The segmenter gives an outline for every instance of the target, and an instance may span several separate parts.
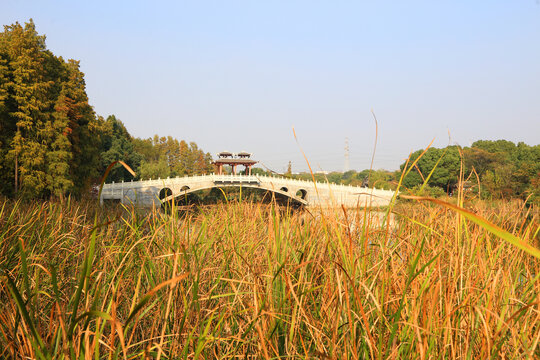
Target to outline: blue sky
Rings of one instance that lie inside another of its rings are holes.
[[[134,136],[169,135],[197,143],[201,148],[214,154],[221,150],[253,152],[256,159],[275,171],[283,171],[290,159],[294,172],[308,169],[293,135],[294,126],[300,144],[314,169],[342,170],[344,165],[344,141],[349,138],[350,168],[359,170],[369,168],[375,137],[375,126],[371,111],[375,111],[379,126],[374,168],[397,169],[410,152],[426,146],[435,137],[435,146],[442,147],[450,143],[465,146],[478,139],[503,139],[535,145],[540,143],[540,4],[537,0],[343,1],[182,1],[127,2],[24,1],[2,0],[0,19],[3,25],[34,19],[38,32],[47,36],[47,46],[57,55],[80,60],[91,104],[98,115],[116,114]]]

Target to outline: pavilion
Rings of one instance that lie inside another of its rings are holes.
[[[227,151],[223,151],[217,154],[218,158],[213,164],[215,165],[217,174],[222,175],[223,173],[223,166],[227,165],[231,166],[233,175],[237,175],[236,166],[240,165],[245,167],[245,172],[247,175],[251,175],[251,167],[259,161],[257,161],[250,159],[252,154],[244,151],[242,151],[236,154]]]

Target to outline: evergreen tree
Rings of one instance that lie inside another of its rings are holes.
[[[122,160],[133,169],[139,169],[142,158],[134,149],[131,136],[122,122],[112,115],[105,120],[105,131],[103,135],[103,151],[101,154],[101,172],[103,173],[108,166],[113,162],[118,160]],[[124,168],[120,166],[116,166],[109,174],[107,181],[126,181],[132,179],[132,175]]]

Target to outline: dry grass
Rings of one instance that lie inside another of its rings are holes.
[[[222,204],[185,217],[120,209],[101,210],[85,203],[54,203],[24,204],[0,200],[0,358],[196,358],[205,359],[254,358],[348,359],[451,358],[469,359],[504,358],[539,358],[540,322],[540,261],[442,206],[425,203],[402,203],[395,208],[395,226],[371,224],[382,221],[380,214],[366,210],[336,211],[322,215],[294,214],[266,205],[247,203]],[[477,202],[466,205],[474,212],[537,247],[538,211],[517,202],[485,203]]]

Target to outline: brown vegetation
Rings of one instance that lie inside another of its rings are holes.
[[[381,223],[381,214],[367,210],[337,211],[331,214],[289,213],[269,205],[236,202],[223,204],[181,217],[174,213],[145,213],[120,208],[103,210],[84,203],[50,203],[28,204],[3,200],[0,215],[0,357],[29,358],[274,358],[467,358],[530,358],[540,356],[539,260],[442,206],[425,203],[403,203],[395,207],[396,226]],[[538,211],[516,201],[494,203],[474,202],[468,208],[531,244],[538,235]]]

